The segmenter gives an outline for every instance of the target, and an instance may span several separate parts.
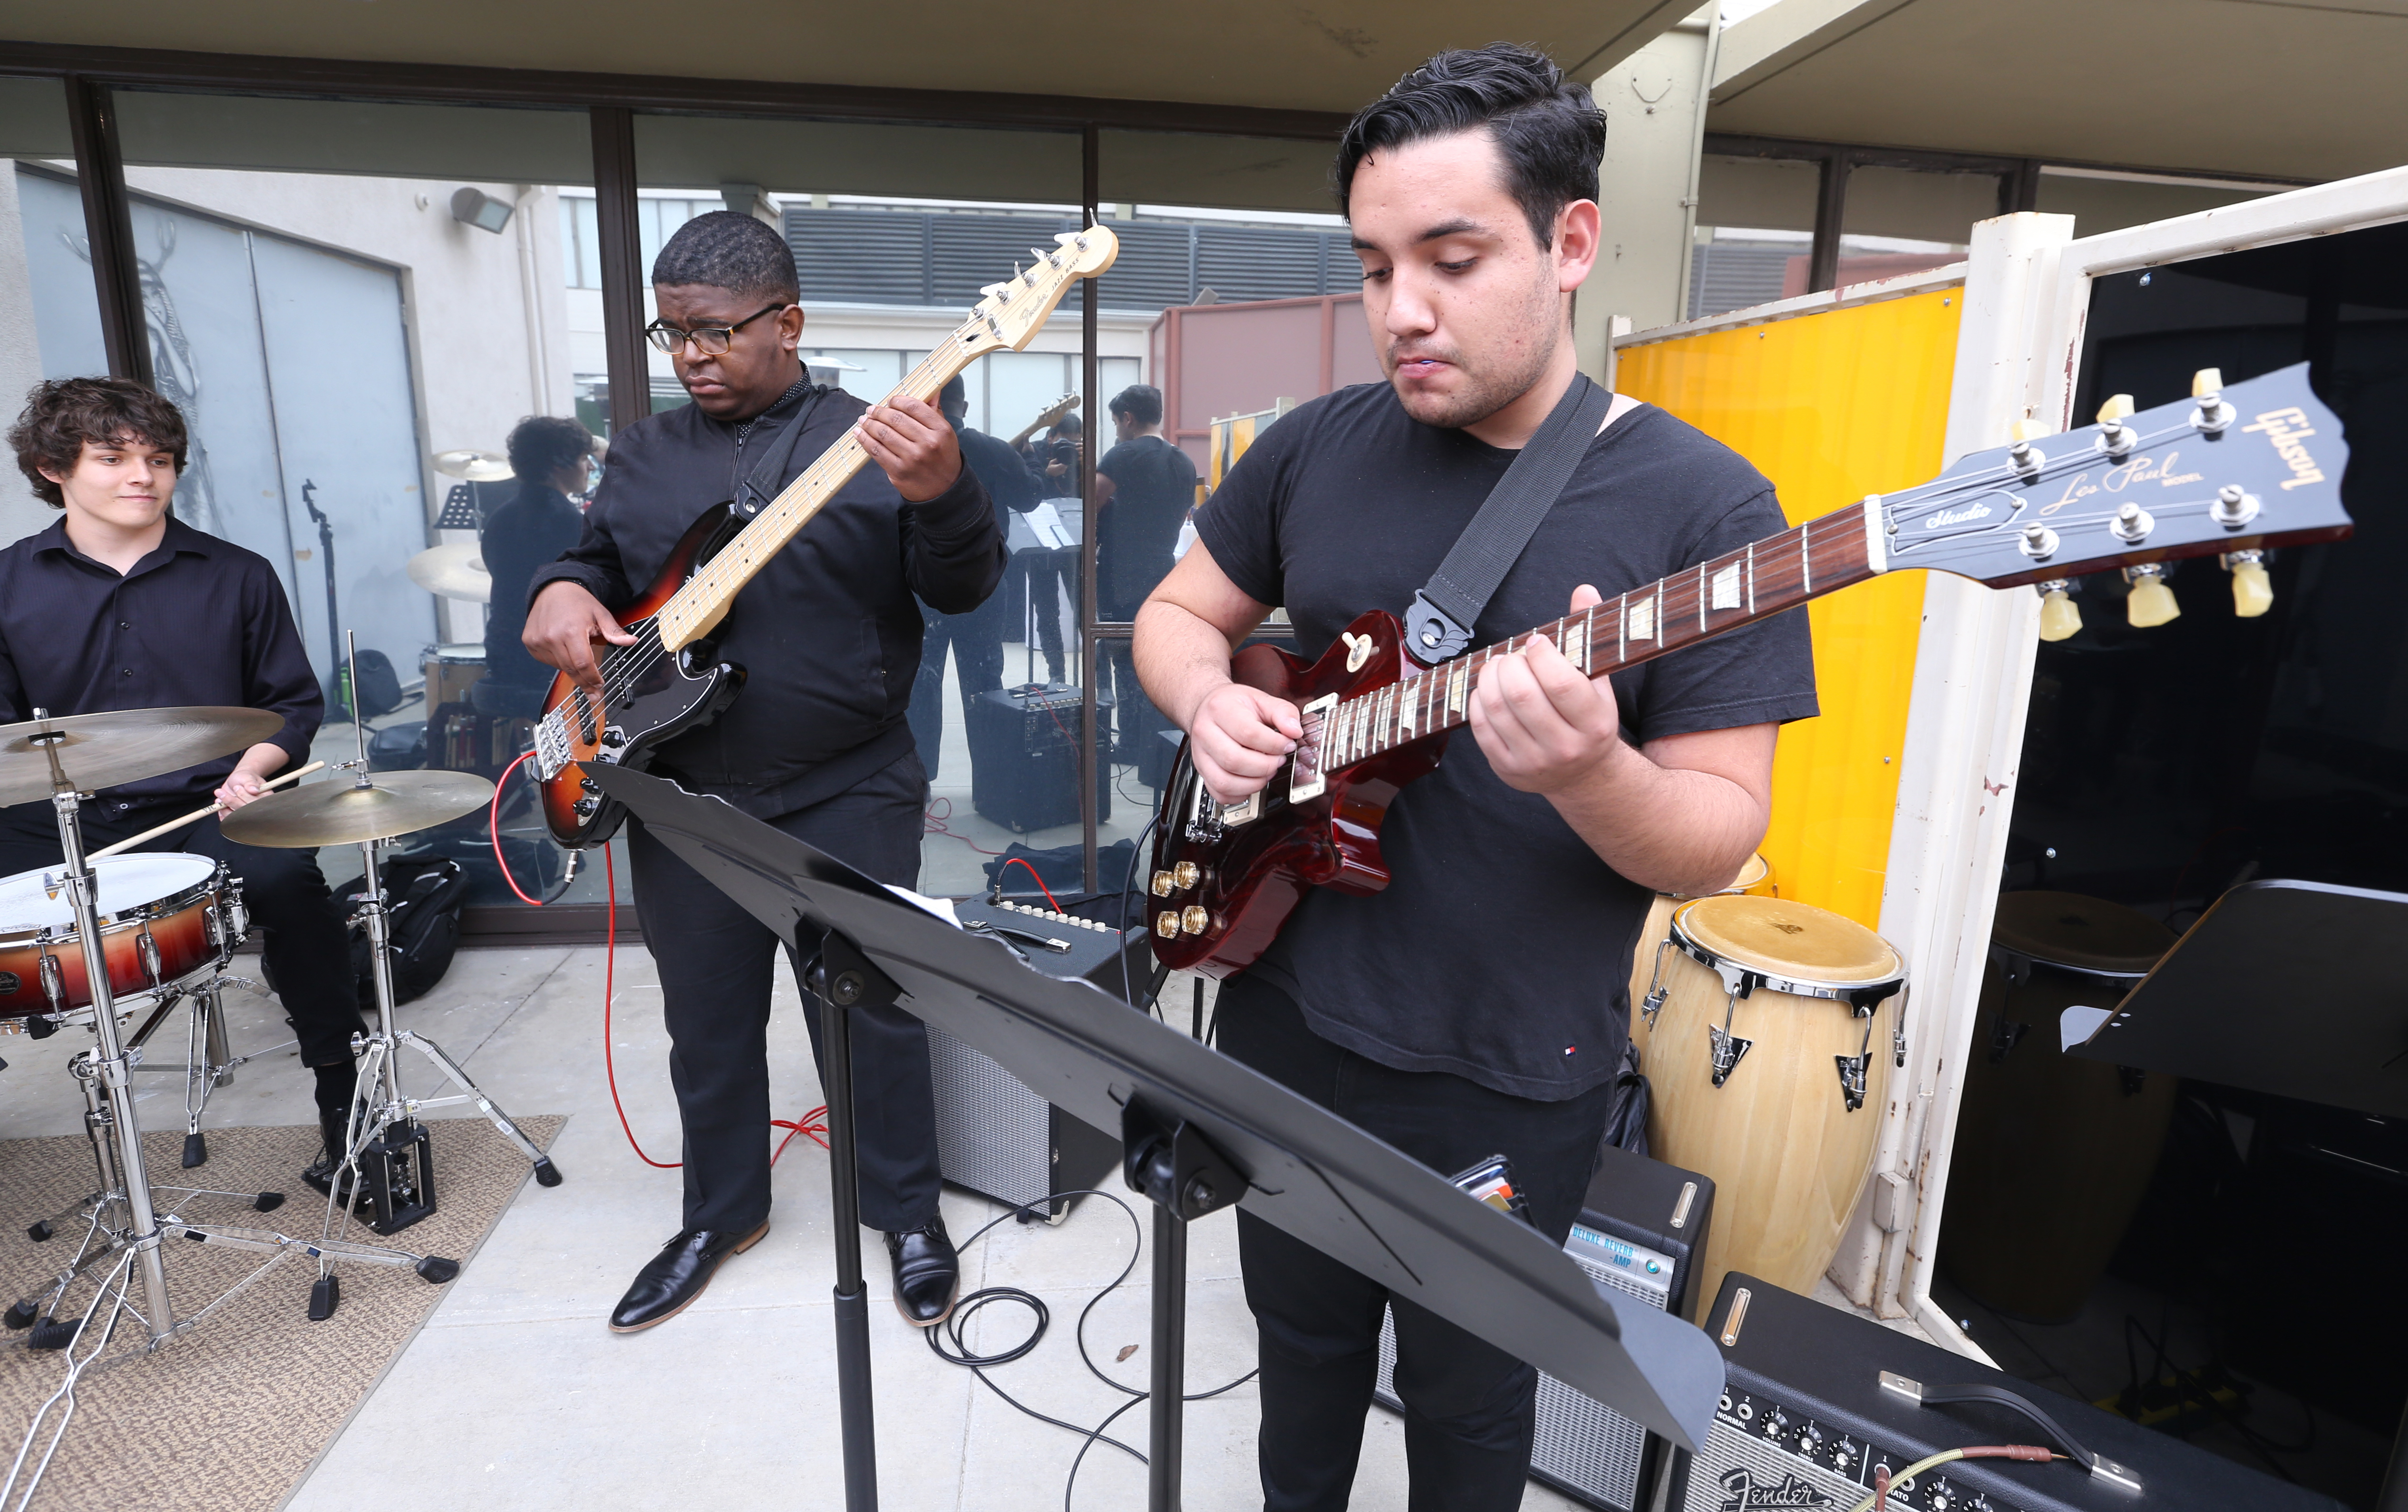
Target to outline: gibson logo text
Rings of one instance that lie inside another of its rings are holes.
[[[2308,427],[2303,411],[2296,407],[2259,414],[2255,424],[2244,427],[2244,432],[2264,434],[2294,476],[2281,484],[2286,491],[2325,480],[2325,476],[2301,442],[2317,434]]]
[[[1829,1496],[1793,1473],[1784,1475],[1777,1484],[1757,1485],[1748,1468],[1737,1467],[1724,1474],[1717,1482],[1726,1495],[1718,1512],[1758,1512],[1762,1509],[1821,1509],[1837,1505]]]

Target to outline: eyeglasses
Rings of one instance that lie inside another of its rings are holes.
[[[705,356],[724,355],[732,349],[734,333],[764,316],[781,311],[788,306],[781,303],[771,305],[731,325],[702,326],[687,332],[657,319],[645,328],[644,335],[655,348],[665,353],[675,355],[690,342]]]

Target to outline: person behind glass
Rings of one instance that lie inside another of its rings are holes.
[[[939,777],[942,740],[944,669],[948,647],[952,648],[965,722],[974,700],[982,692],[1002,688],[1003,650],[1009,618],[1008,597],[998,592],[967,614],[944,616],[924,604],[924,635],[921,668],[910,697],[910,721],[923,764],[930,779]],[[966,426],[967,396],[965,381],[957,375],[939,391],[939,408],[956,435],[966,464],[986,489],[995,506],[997,529],[1007,533],[1009,513],[1033,510],[1040,495],[1020,454],[1008,442]]]
[[[485,633],[486,676],[469,691],[473,706],[490,715],[531,718],[538,715],[555,671],[536,659],[523,643],[528,592],[536,573],[577,545],[583,517],[577,502],[590,485],[598,439],[576,420],[538,415],[524,419],[509,434],[505,449],[518,486],[505,502],[486,515],[480,529],[480,553],[493,583]]]
[[[1067,593],[1075,614],[1079,600],[1079,546],[1018,552],[1018,560],[1025,564],[1027,598],[1051,682],[1061,683],[1067,679],[1061,593]],[[1076,501],[1084,444],[1082,421],[1076,413],[1064,415],[1030,449],[1028,464],[1039,478],[1041,499]]]
[[[146,386],[117,378],[70,378],[37,385],[8,435],[19,465],[36,495],[63,515],[57,523],[0,550],[0,723],[28,720],[37,706],[55,716],[186,706],[242,706],[273,712],[285,721],[274,735],[239,754],[99,792],[79,811],[83,842],[94,850],[212,803],[235,811],[266,792],[265,778],[308,755],[324,703],[276,571],[263,557],[176,521],[169,508],[187,454],[187,431],[178,408]],[[323,1192],[341,1156],[356,1077],[351,1039],[363,1030],[346,920],[309,850],[260,849],[226,839],[214,814],[134,849],[200,855],[223,863],[243,883],[245,902],[305,1064],[314,1072],[322,1150],[303,1177]],[[53,807],[46,800],[0,809],[0,876],[63,864]]]
[[[1180,531],[1195,503],[1197,476],[1191,458],[1162,437],[1163,400],[1159,389],[1137,383],[1109,400],[1116,444],[1097,462],[1095,490],[1099,506],[1097,554],[1097,608],[1102,620],[1131,620],[1148,594],[1170,572]],[[1148,768],[1163,723],[1134,676],[1128,641],[1111,638],[1101,643],[1106,688],[1115,702],[1119,729],[1116,758]]]
[[[658,316],[646,334],[669,357],[693,403],[643,419],[618,435],[578,545],[535,576],[523,640],[530,652],[601,697],[595,649],[634,643],[611,615],[655,579],[691,523],[726,499],[756,511],[832,445],[852,434],[880,468],[859,472],[739,592],[712,637],[718,657],[748,669],[740,694],[713,722],[658,747],[653,770],[761,819],[885,882],[910,886],[918,875],[926,785],[906,714],[921,654],[922,602],[946,614],[974,610],[1000,580],[1005,550],[990,500],[938,408],[907,396],[876,407],[810,381],[796,352],[805,322],[792,254],[777,231],[753,217],[720,210],[691,219],[664,244],[651,270]],[[636,906],[659,972],[683,1139],[683,1225],[640,1270],[609,1320],[617,1333],[651,1328],[692,1304],[725,1258],[766,1235],[772,1191],[767,1031],[778,936],[703,878],[632,817],[625,829]],[[862,1220],[886,1233],[898,1310],[923,1328],[949,1317],[958,1288],[958,1261],[941,1220],[930,1066],[924,1025],[900,1008],[854,1008],[851,1014]],[[799,983],[810,952],[787,950]],[[820,1016],[805,1014],[818,1056]]]
[[[1219,1048],[1446,1175],[1503,1153],[1541,1230],[1560,1244],[1577,1215],[1597,1158],[1627,1040],[1631,949],[1654,891],[1707,893],[1734,877],[1765,833],[1778,724],[1816,713],[1807,621],[1790,614],[1592,681],[1543,637],[1485,666],[1442,765],[1398,793],[1382,831],[1389,886],[1365,897],[1312,888],[1256,965],[1224,981],[1216,1017]],[[1230,649],[1284,604],[1304,656],[1320,657],[1362,610],[1403,613],[1523,447],[1577,382],[1570,302],[1598,256],[1604,120],[1588,93],[1540,54],[1504,45],[1435,56],[1355,117],[1341,136],[1333,181],[1363,270],[1364,315],[1388,381],[1350,387],[1303,405],[1262,434],[1196,517],[1199,538],[1139,612],[1133,649],[1155,703],[1187,731],[1201,779],[1224,802],[1259,792],[1303,735],[1295,706],[1230,679]],[[1498,1512],[1521,1506],[1533,1434],[1536,1374],[1528,1364],[1241,1211],[1240,1268],[1259,1334],[1263,1505],[1274,1512],[1330,1512],[1346,1506],[1378,1364],[1383,1303],[1392,1318],[1415,1512]],[[1662,411],[1620,397],[1472,629],[1484,645],[1778,533],[1784,522],[1771,486],[1739,456]]]

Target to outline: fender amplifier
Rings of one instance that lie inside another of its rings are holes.
[[[971,803],[979,816],[1020,834],[1080,822],[1079,780],[1082,689],[1068,684],[1044,683],[988,691],[970,701],[965,728],[971,760]],[[1096,771],[1098,822],[1111,817],[1111,762],[1098,761]],[[1098,730],[1110,728],[1113,700],[1099,692],[1097,702]]]
[[[1892,1485],[1887,1512],[2344,1512],[2343,1504],[1997,1371],[1878,1323],[1735,1272],[1727,1276],[1704,1324],[1726,1358],[1727,1388],[1705,1445],[1674,1466],[1667,1505],[1671,1512],[1745,1512],[1770,1507],[1852,1512],[1871,1500],[1874,1468],[1886,1464],[1894,1475],[1942,1450],[1971,1446],[2037,1445],[2074,1457],[2042,1464],[1994,1459],[1955,1461]]]
[[[1704,1253],[1715,1194],[1712,1179],[1607,1145],[1564,1248],[1598,1283],[1684,1318],[1693,1310],[1696,1262]],[[1549,1375],[1540,1374],[1531,1477],[1603,1512],[1635,1512],[1676,1452],[1668,1442]],[[1394,1412],[1403,1408],[1392,1387],[1396,1351],[1393,1319],[1383,1328],[1375,1400]]]
[[[1096,1188],[1115,1169],[1120,1156],[1120,1139],[1054,1107],[983,1054],[933,1027],[928,1032],[940,1172],[947,1181],[1004,1204],[1042,1204],[1041,1216],[1054,1223],[1067,1216],[1074,1201],[1056,1194]],[[1143,927],[1124,930],[1042,907],[972,899],[954,905],[960,921],[1019,953],[1032,967],[1057,977],[1084,979],[1124,1002],[1126,982],[1141,994],[1155,973],[1149,934]]]

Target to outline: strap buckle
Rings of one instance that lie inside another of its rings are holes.
[[[1435,603],[1426,589],[1417,592],[1406,617],[1407,644],[1416,660],[1426,664],[1436,664],[1461,654],[1470,647],[1473,633]]]

